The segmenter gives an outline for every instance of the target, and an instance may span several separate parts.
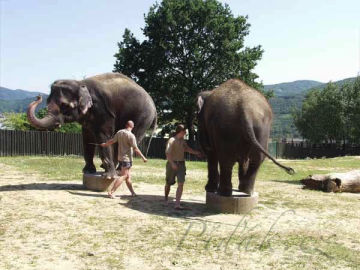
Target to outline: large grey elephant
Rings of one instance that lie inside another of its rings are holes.
[[[43,119],[38,119],[35,115],[35,108],[42,101],[41,97],[29,105],[27,114],[30,123],[35,127],[41,129],[52,129],[64,123],[76,121],[82,125],[82,129],[85,165],[83,172],[90,173],[97,172],[93,160],[95,149],[95,144],[105,142],[113,136],[116,131],[125,127],[125,123],[129,120],[133,121],[135,125],[133,132],[139,142],[144,137],[146,130],[151,127],[155,129],[157,118],[156,108],[152,99],[146,91],[132,80],[124,75],[119,73],[107,73],[87,78],[81,81],[73,80],[57,80],[51,86],[51,92],[47,100],[48,114]],[[107,173],[106,176],[110,178],[115,176],[115,168],[117,164],[117,149],[116,144],[105,148],[99,147],[99,151],[102,161],[102,165]]]
[[[208,163],[208,182],[205,188],[207,192],[216,192],[221,195],[226,196],[232,196],[232,184],[231,179],[233,166],[237,162],[239,166],[238,176],[239,180],[239,191],[249,194],[253,194],[256,175],[259,168],[265,157],[269,158],[276,164],[287,171],[290,175],[294,173],[293,169],[282,165],[275,160],[267,151],[267,147],[272,121],[272,110],[266,98],[258,91],[252,88],[239,79],[230,79],[213,90],[201,92],[198,97],[198,105],[199,109],[198,118],[198,133],[200,144],[207,157]],[[218,170],[218,164],[220,168],[220,174]]]

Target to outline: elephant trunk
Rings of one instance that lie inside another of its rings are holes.
[[[35,112],[36,107],[42,102],[42,97],[38,95],[37,100],[36,100],[29,104],[27,112],[27,117],[29,121],[32,126],[38,129],[44,130],[45,129],[53,129],[59,126],[60,126],[61,121],[60,117],[55,115],[55,110],[57,106],[57,105],[52,102],[48,105],[48,113],[44,118],[40,119],[36,117]]]

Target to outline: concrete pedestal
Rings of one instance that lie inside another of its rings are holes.
[[[215,193],[207,192],[206,195],[206,204],[208,208],[222,213],[241,214],[245,214],[249,212],[257,205],[258,201],[258,193],[254,192],[253,196],[249,196],[248,194],[236,191],[233,191],[233,195],[231,197],[227,197],[221,196]]]
[[[106,191],[113,181],[113,179],[105,179],[103,176],[103,172],[98,172],[91,174],[87,173],[83,174],[83,184],[87,189],[95,191]]]

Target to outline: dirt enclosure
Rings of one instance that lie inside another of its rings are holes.
[[[163,187],[159,182],[152,183],[137,181],[146,170],[152,170],[152,177],[163,177],[163,168],[152,168],[137,163],[134,167],[134,186],[138,196],[132,199],[124,184],[117,193],[117,198],[113,200],[107,198],[106,194],[84,190],[80,181],[65,181],[55,180],[41,174],[21,171],[14,167],[0,161],[0,269],[193,269],[358,269],[360,262],[360,194],[331,194],[308,190],[303,190],[297,181],[257,181],[256,188],[260,196],[259,206],[248,215],[242,216],[209,212],[205,207],[205,193],[190,186],[184,192],[184,205],[192,209],[184,211],[173,210],[173,201],[166,205],[163,201]],[[188,170],[187,181],[206,181],[206,169]],[[276,167],[266,164],[265,169],[277,170]],[[294,161],[291,165],[295,166],[301,166]]]

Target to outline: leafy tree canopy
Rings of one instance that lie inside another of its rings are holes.
[[[322,90],[311,90],[306,96],[301,109],[293,112],[294,121],[297,128],[303,137],[313,142],[327,142],[331,143],[350,142],[360,142],[360,76],[354,82],[341,85],[330,83]]]
[[[155,4],[145,16],[145,25],[143,32],[145,39],[141,42],[126,28],[122,41],[118,43],[119,51],[115,54],[116,60],[114,71],[121,72],[135,80],[151,94],[159,110],[160,122],[166,123],[175,120],[185,123],[189,129],[192,140],[193,126],[196,116],[196,97],[200,91],[212,89],[230,78],[240,78],[248,84],[258,89],[262,89],[262,84],[256,82],[257,76],[253,71],[263,52],[261,46],[249,48],[244,46],[244,39],[249,33],[250,25],[247,21],[247,17],[233,15],[228,5],[224,5],[215,0],[164,0],[159,4]]]

